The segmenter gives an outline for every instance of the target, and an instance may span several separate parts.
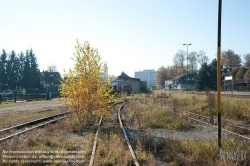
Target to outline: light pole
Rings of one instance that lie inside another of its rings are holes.
[[[187,69],[186,76],[186,89],[188,92],[188,83],[187,79],[188,69],[188,45],[193,45],[191,44],[182,44],[187,46],[187,67],[186,71]]]
[[[49,77],[53,77],[53,75],[49,75],[47,78],[47,94],[48,92],[48,87],[49,83],[48,85],[48,79]]]

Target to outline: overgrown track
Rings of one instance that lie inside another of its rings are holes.
[[[216,128],[217,128],[217,120],[216,120],[213,118],[205,116],[191,112],[183,110],[179,110],[173,111],[169,110],[171,113],[178,117],[184,117],[189,121],[198,124],[204,124],[212,126]],[[247,134],[249,135],[250,131],[250,129],[240,126],[235,125],[224,120],[222,120],[222,130],[229,133],[242,139],[248,140],[249,142],[250,138]],[[234,131],[227,130],[230,129]],[[170,107],[172,106],[167,106]],[[237,132],[232,132],[235,131]],[[247,135],[242,135],[245,134]],[[226,129],[227,128],[229,129]]]
[[[102,123],[103,117],[101,117],[98,124],[97,130],[95,136],[94,142],[92,150],[90,162],[89,166],[93,166],[94,162],[94,158],[97,147],[98,133],[99,135],[100,128]],[[114,103],[113,106],[119,104],[123,103],[121,102],[117,102],[119,103]],[[106,108],[105,113],[107,110]]]
[[[168,105],[165,107],[168,107],[174,111],[169,110],[170,113],[177,117],[183,117],[187,120],[193,123],[198,124],[202,124],[209,125],[213,127],[217,128],[217,120],[211,117],[204,116],[202,115],[187,111],[174,108],[173,106]],[[245,127],[239,126],[226,121],[227,120],[222,120],[222,130],[232,135],[236,136],[241,139],[249,141],[250,139],[249,135],[250,133],[250,129]],[[142,100],[141,101],[146,104],[148,102],[146,102]],[[231,131],[232,130],[234,131]]]
[[[126,140],[130,151],[134,161],[134,164],[137,166],[139,166],[139,164],[134,152],[127,135],[122,123],[120,115],[120,111],[121,111],[123,107],[126,103],[121,102],[117,103],[116,103],[113,105],[122,104],[118,110],[117,117],[121,128],[124,134],[124,136]],[[100,129],[102,123],[102,119],[104,118],[101,117],[98,124],[98,127],[96,132],[93,146],[92,151],[90,162],[89,166],[93,166],[94,164],[94,159],[95,153],[97,146],[97,140]]]
[[[123,132],[128,145],[130,151],[132,155],[134,162],[136,166],[139,166],[139,163],[136,157],[132,147],[129,140],[123,125],[122,120],[121,122],[120,112],[123,107],[126,103],[125,103],[119,108],[118,113],[118,117],[120,126]]]
[[[15,136],[17,136],[24,133],[29,131],[51,123],[53,123],[68,116],[69,113],[70,115],[70,112],[65,112],[61,113],[45,117],[34,120],[24,123],[7,128],[0,130],[0,136],[2,136],[2,138],[0,138],[0,142],[6,141],[7,140]]]

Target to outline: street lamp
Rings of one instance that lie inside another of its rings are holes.
[[[49,77],[53,77],[53,75],[49,75],[47,78],[47,82],[48,85],[47,84],[47,94],[48,92],[48,86],[49,84],[48,83],[48,79]]]
[[[187,69],[186,76],[186,88],[188,92],[188,84],[187,86],[188,82],[187,80],[188,68],[188,45],[193,45],[191,44],[182,44],[187,46],[187,67],[186,71]]]

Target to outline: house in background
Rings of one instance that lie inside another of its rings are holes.
[[[198,74],[190,74],[184,73],[186,74],[183,74],[174,78],[175,79],[167,80],[165,82],[165,89],[167,89],[172,90],[170,89],[177,90],[182,90],[191,89],[195,89],[195,81],[194,77]]]
[[[116,86],[116,89],[122,91],[126,92],[129,91],[133,93],[139,93],[140,91],[140,79],[130,77],[126,74],[123,71],[119,77],[118,75],[118,78],[114,81],[112,82],[111,86],[114,87]]]

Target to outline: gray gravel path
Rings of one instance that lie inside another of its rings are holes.
[[[142,135],[146,135],[154,137],[163,138],[169,138],[177,140],[186,139],[195,139],[199,140],[206,139],[217,139],[217,135],[218,131],[217,128],[211,126],[205,125],[196,125],[196,128],[190,131],[181,131],[166,129],[148,129],[144,132],[132,131],[127,131],[130,137],[136,137]],[[222,131],[222,138],[227,139],[233,137],[229,133]]]
[[[27,111],[32,112],[47,109],[54,107],[63,106],[61,100],[57,99],[52,99],[54,100],[44,101],[33,102],[29,104],[28,102],[26,103],[22,103],[14,104],[14,105],[12,104],[8,106],[8,103],[6,106],[2,107],[0,107],[0,114],[7,113],[9,113],[11,110],[11,113],[20,113],[25,111],[26,113]]]
[[[181,131],[165,129],[148,129],[146,132],[146,134],[151,135],[157,137],[170,138],[179,140],[182,139],[192,139],[190,138],[197,139],[217,139],[217,137],[218,129],[214,127],[206,125],[196,125],[196,128],[190,131],[181,132]],[[232,137],[227,133],[222,131],[222,136],[223,138],[227,138]]]

